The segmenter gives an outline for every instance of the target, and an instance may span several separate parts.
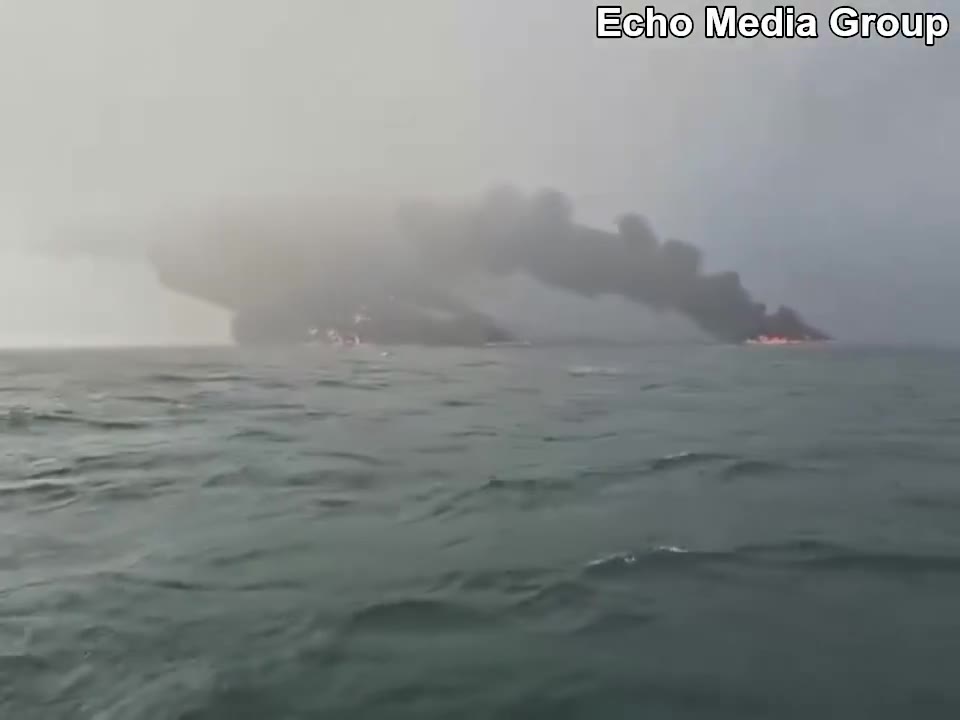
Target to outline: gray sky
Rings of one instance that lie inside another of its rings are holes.
[[[0,0],[0,344],[95,342],[195,342],[225,338],[222,314],[160,290],[145,268],[119,262],[32,254],[68,216],[124,216],[187,207],[215,207],[268,197],[475,192],[496,181],[557,186],[574,196],[581,219],[605,223],[628,208],[646,212],[661,232],[703,246],[710,267],[741,269],[745,284],[763,300],[793,303],[816,323],[851,339],[959,341],[960,167],[959,18],[952,33],[932,50],[915,41],[839,41],[827,35],[828,2],[810,1],[797,7],[821,14],[820,40],[702,40],[646,41],[598,41],[594,36],[594,5],[572,0],[416,0],[412,2],[335,0]],[[950,0],[874,2],[861,10],[953,10]],[[688,11],[701,22],[703,3],[663,2],[662,8]],[[739,7],[769,10],[774,3],[744,2]]]

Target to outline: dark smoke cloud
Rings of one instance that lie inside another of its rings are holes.
[[[619,218],[616,232],[606,232],[575,223],[572,202],[560,192],[546,189],[530,196],[510,187],[497,187],[477,202],[449,203],[420,202],[403,205],[392,222],[370,228],[371,208],[357,214],[353,221],[343,214],[335,225],[318,218],[250,221],[217,224],[206,233],[194,233],[192,243],[160,246],[152,255],[161,280],[173,289],[217,303],[235,312],[234,331],[240,341],[300,339],[308,328],[344,327],[361,309],[372,317],[367,328],[381,341],[439,342],[446,337],[472,342],[509,339],[509,335],[457,297],[456,286],[478,275],[527,275],[545,285],[586,297],[618,296],[661,311],[680,311],[717,339],[738,342],[761,335],[779,335],[799,339],[824,339],[828,336],[805,323],[796,311],[784,307],[772,313],[752,298],[735,272],[705,273],[700,249],[674,238],[661,241],[643,216],[630,213]],[[427,319],[430,312],[444,313],[456,327],[435,332],[436,321]]]
[[[750,296],[736,272],[704,273],[701,251],[694,245],[675,239],[660,240],[643,215],[627,214],[619,217],[617,233],[605,232],[574,223],[572,201],[556,190],[543,190],[529,197],[508,186],[491,190],[480,204],[453,210],[427,206],[408,211],[403,220],[407,236],[420,247],[425,265],[441,276],[480,270],[496,274],[525,273],[546,284],[587,297],[615,294],[660,310],[677,310],[686,314],[704,330],[721,340],[740,341],[764,334],[803,339],[826,339],[828,335],[806,324],[795,310],[783,306],[772,314]]]

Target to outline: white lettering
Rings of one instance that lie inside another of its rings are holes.
[[[623,18],[622,26],[624,35],[631,38],[637,38],[642,36],[644,32],[644,19],[642,15],[635,14],[629,14]]]
[[[893,13],[878,14],[874,13],[860,13],[852,7],[844,6],[834,10],[830,17],[830,28],[834,35],[841,38],[851,38],[855,37],[870,38],[874,36],[889,39],[899,36],[911,38],[923,38],[925,45],[932,46],[949,32],[949,19],[941,13],[903,13],[898,15]]]
[[[621,20],[620,15],[623,9],[619,6],[597,6],[597,38],[618,38],[622,37],[621,30]]]
[[[647,15],[645,18],[648,31],[648,37],[667,38],[670,34],[670,21],[664,14],[656,12],[651,8],[646,8]]]
[[[797,19],[796,37],[807,39],[814,39],[818,38],[818,22],[816,16],[811,14],[801,14]]]
[[[818,21],[816,15],[809,13],[797,13],[795,6],[775,6],[772,11],[764,14],[740,13],[736,6],[705,6],[705,38],[818,38]],[[925,45],[932,46],[950,32],[950,21],[944,13],[861,13],[853,6],[839,6],[830,13],[829,22],[831,32],[838,38],[889,38],[902,37],[923,39]],[[623,14],[622,6],[597,6],[596,34],[598,38],[687,38],[694,30],[694,20],[687,13],[665,14],[657,11],[651,4],[641,12]]]
[[[889,14],[883,14],[878,17],[876,23],[877,32],[881,37],[888,38],[893,38],[900,33],[900,22],[896,16]]]
[[[906,37],[918,39],[924,37],[924,29],[922,25],[921,19],[918,14],[906,14],[903,18],[903,24],[901,28],[901,34]]]
[[[739,15],[736,6],[725,6],[721,11],[718,7],[710,6],[705,9],[706,29],[706,38],[754,38],[760,35],[766,38],[818,38],[817,17],[809,13],[796,14],[794,6],[776,6],[773,11],[760,16],[749,12]]]
[[[761,23],[760,18],[752,14],[747,14],[740,17],[738,21],[738,26],[737,35],[747,38],[753,38],[760,34]]]
[[[663,39],[671,37],[686,38],[693,32],[694,24],[692,18],[683,12],[668,17],[665,13],[657,12],[653,6],[646,6],[643,14],[635,13],[622,14],[622,6],[598,6],[597,11],[597,38],[620,38],[624,36],[632,39],[639,38],[658,38]]]
[[[948,33],[950,28],[949,20],[946,15],[940,13],[924,14],[926,31],[924,35],[925,44],[932,47],[938,39],[945,37]]]
[[[719,7],[714,6],[710,6],[705,9],[706,22],[705,31],[707,38],[736,38],[736,27],[737,13],[736,8],[729,6],[724,7],[721,16]]]
[[[692,34],[694,27],[693,19],[689,15],[682,13],[673,15],[670,19],[670,32],[674,37],[681,38],[685,38]]]
[[[858,21],[859,15],[858,11],[850,7],[839,7],[832,12],[829,20],[831,32],[838,37],[843,38],[850,38],[856,36],[859,32]]]
[[[863,13],[860,17],[860,36],[863,38],[871,38],[871,27],[875,25],[878,15],[874,13]]]

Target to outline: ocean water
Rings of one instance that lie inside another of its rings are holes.
[[[341,718],[958,718],[960,702],[960,354],[944,352],[836,347],[749,348],[720,346],[450,350],[304,349],[255,353],[230,350],[9,353],[0,357],[0,717],[18,720],[173,720]]]

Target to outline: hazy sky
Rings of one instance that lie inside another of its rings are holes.
[[[67,218],[242,204],[248,198],[366,194],[475,192],[496,181],[557,186],[574,196],[581,219],[606,223],[628,208],[646,212],[661,232],[705,247],[709,266],[741,269],[745,284],[764,300],[789,302],[837,335],[859,339],[959,341],[960,267],[960,99],[960,12],[950,0],[859,3],[862,10],[955,10],[954,31],[933,50],[916,41],[840,41],[828,36],[825,17],[834,4],[810,0],[797,8],[821,14],[820,40],[596,40],[594,5],[574,0],[163,0],[0,0],[0,344],[47,342],[195,342],[225,338],[222,314],[160,290],[144,266],[33,254]],[[662,2],[662,9],[686,10],[701,22],[703,3]],[[769,10],[774,3],[746,2],[739,7]]]

